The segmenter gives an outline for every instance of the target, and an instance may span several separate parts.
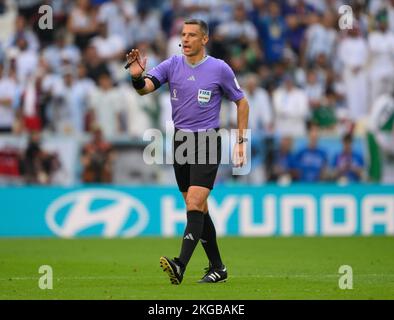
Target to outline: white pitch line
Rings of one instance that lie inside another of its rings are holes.
[[[86,277],[82,276],[80,277],[54,277],[54,280],[102,280],[100,279],[107,280],[123,280],[133,278],[129,276],[109,277],[104,276],[100,277]],[[35,277],[14,277],[4,278],[0,278],[0,281],[19,280],[36,280],[40,277],[39,276]]]
[[[335,278],[340,276],[340,274],[326,274],[322,275],[316,274],[301,274],[281,275],[277,275],[267,274],[265,275],[229,275],[232,277],[247,278],[247,277],[268,278],[331,278],[335,277]],[[354,277],[394,277],[394,274],[357,274],[353,273]]]
[[[232,278],[283,278],[312,278],[316,279],[321,278],[336,278],[340,275],[336,274],[325,274],[321,275],[317,274],[303,274],[281,275],[267,274],[263,275],[259,274],[241,275],[231,275],[230,273],[229,277]],[[83,276],[71,276],[69,277],[54,277],[54,280],[129,280],[133,278],[133,276],[99,276],[95,277]],[[18,280],[16,281],[33,280],[38,280],[39,276],[35,277],[16,277],[0,278],[0,281],[11,281]],[[394,274],[354,274],[354,277],[358,278],[363,277],[394,277]],[[153,279],[158,277],[152,276],[138,274],[138,278],[148,278]]]

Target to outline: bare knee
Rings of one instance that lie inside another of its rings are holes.
[[[188,194],[186,198],[186,203],[187,211],[198,211],[205,212],[205,199],[201,200],[198,197]]]

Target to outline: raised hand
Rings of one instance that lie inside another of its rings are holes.
[[[137,78],[141,76],[144,71],[146,67],[147,58],[146,57],[142,57],[138,49],[132,49],[131,52],[127,53],[126,55],[127,63],[130,64],[129,70],[130,74],[133,78]]]

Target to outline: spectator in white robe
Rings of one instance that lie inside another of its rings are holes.
[[[368,46],[366,41],[360,34],[359,30],[355,25],[355,28],[349,31],[348,35],[339,43],[338,50],[338,57],[343,66],[342,71],[342,76],[345,89],[345,96],[349,119],[356,121],[368,114],[368,73],[367,69],[368,57]]]
[[[376,25],[376,29],[369,34],[368,42],[370,53],[370,65],[369,69],[371,92],[371,98],[370,102],[373,103],[380,95],[389,93],[394,84],[394,33],[388,29],[388,19],[386,11],[380,11],[376,16],[375,21]]]
[[[309,116],[308,97],[304,90],[295,86],[294,77],[288,74],[284,78],[283,84],[273,92],[273,105],[275,116],[275,132],[281,136],[289,136],[294,137],[305,136],[306,132],[306,122]]]

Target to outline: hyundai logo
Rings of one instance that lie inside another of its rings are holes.
[[[101,235],[105,237],[132,237],[142,233],[148,222],[148,213],[144,205],[138,200],[123,192],[106,189],[87,189],[79,191],[72,192],[57,199],[49,206],[46,212],[46,222],[49,228],[57,235],[63,237],[73,237],[90,228],[95,227],[102,227]]]

